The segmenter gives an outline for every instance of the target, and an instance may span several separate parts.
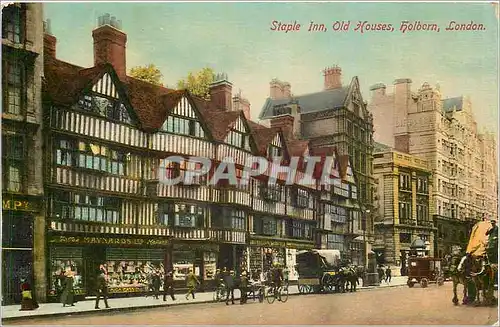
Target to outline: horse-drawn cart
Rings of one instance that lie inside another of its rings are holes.
[[[422,288],[427,287],[429,283],[435,283],[439,286],[442,286],[444,283],[444,279],[441,268],[441,259],[437,258],[427,257],[410,257],[408,261],[408,279],[407,284],[411,289],[418,282]]]
[[[340,257],[340,251],[336,250],[316,250],[302,251],[297,254],[297,268],[299,276],[298,283],[298,289],[301,294],[325,292],[332,292],[339,289],[339,283],[338,272]]]

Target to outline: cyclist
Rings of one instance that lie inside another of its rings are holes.
[[[273,286],[273,291],[279,302],[280,300],[281,302],[281,295],[279,291],[281,289],[284,279],[283,269],[282,269],[278,263],[274,263],[273,267],[271,270],[271,281]]]

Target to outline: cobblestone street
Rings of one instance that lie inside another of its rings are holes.
[[[138,325],[193,324],[197,325],[216,324],[264,324],[268,325],[327,324],[395,324],[399,325],[424,324],[493,325],[498,319],[497,307],[486,307],[452,306],[452,286],[450,282],[441,287],[431,285],[425,289],[417,287],[411,289],[407,287],[382,288],[360,291],[356,293],[298,296],[290,296],[286,303],[275,302],[274,304],[260,303],[251,301],[246,305],[233,305],[227,306],[223,303],[197,304],[137,310],[126,312],[109,312],[101,311],[90,314],[52,318],[41,318],[33,317],[29,319],[3,322],[12,325],[25,325],[29,324],[40,325],[94,325],[133,324]]]

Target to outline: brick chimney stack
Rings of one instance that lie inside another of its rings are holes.
[[[241,92],[240,92],[235,96],[233,98],[233,110],[235,111],[242,110],[247,120],[251,120],[250,107],[250,103],[246,98],[242,97]]]
[[[210,86],[210,98],[212,103],[216,108],[225,110],[229,111],[232,110],[232,83],[229,82],[227,74],[223,73],[220,73],[216,75],[214,82]]]
[[[125,80],[126,76],[126,46],[127,36],[121,29],[121,21],[116,19],[115,17],[111,17],[110,14],[104,14],[98,18],[98,27],[91,32],[94,40],[94,65],[97,65],[105,63],[110,63],[114,68],[120,78]]]
[[[44,38],[44,55],[46,55],[50,57],[56,58],[56,45],[57,41],[56,37],[52,35],[51,28],[51,23],[50,19],[46,19],[48,20],[43,22]]]
[[[291,98],[291,84],[287,82],[283,82],[275,78],[270,82],[270,98],[274,100],[279,99],[284,99]]]
[[[293,133],[294,126],[294,122],[295,120],[293,116],[289,115],[286,115],[282,116],[271,119],[270,123],[270,127],[272,128],[276,128],[276,127],[281,129],[285,137],[290,139],[294,138]]]
[[[341,78],[342,72],[341,68],[335,65],[335,66],[324,69],[323,73],[324,75],[324,89],[326,90],[340,88],[342,87],[342,80]]]

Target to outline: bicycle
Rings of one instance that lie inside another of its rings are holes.
[[[277,287],[272,286],[268,286],[265,296],[268,303],[271,304],[277,299],[284,303],[288,300],[289,295],[288,286],[288,282],[284,285],[276,288]]]
[[[227,289],[225,285],[223,284],[220,285],[219,284],[214,292],[214,296],[213,297],[214,301],[219,302],[225,300],[227,295]]]

